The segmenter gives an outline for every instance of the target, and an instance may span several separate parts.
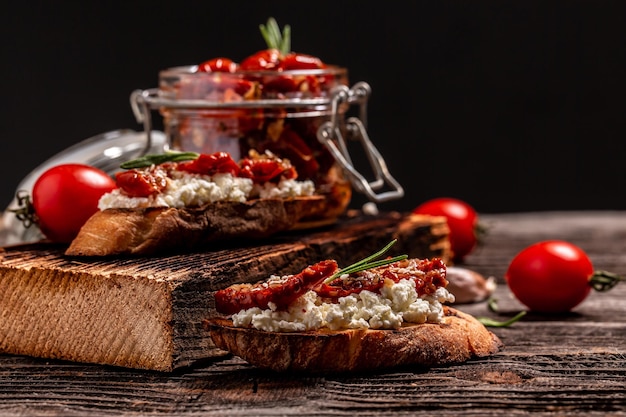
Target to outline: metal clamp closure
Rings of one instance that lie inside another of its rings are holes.
[[[356,190],[368,196],[371,201],[379,203],[403,197],[404,191],[401,185],[392,177],[382,156],[369,138],[365,123],[367,117],[366,106],[371,90],[370,86],[363,81],[354,85],[351,89],[343,85],[333,90],[332,103],[332,113],[330,121],[321,125],[317,133],[318,140],[327,147],[337,162],[344,170]],[[341,129],[341,122],[343,117],[340,111],[341,107],[344,103],[351,104],[356,104],[360,106],[359,118],[351,117],[345,121],[345,130],[350,138],[360,142],[371,167],[374,179],[369,181],[355,168],[348,150],[348,146]],[[377,193],[377,191],[386,186],[386,190]]]

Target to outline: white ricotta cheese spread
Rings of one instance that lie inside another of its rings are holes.
[[[293,179],[283,179],[277,184],[269,182],[262,184],[255,184],[252,194],[260,198],[284,198],[306,196],[314,195],[315,191],[315,185],[311,180],[301,181],[297,181]]]
[[[262,185],[254,184],[252,179],[237,177],[227,173],[210,176],[194,174],[180,171],[173,171],[171,177],[167,177],[167,185],[162,192],[148,197],[129,197],[118,189],[103,195],[99,201],[98,207],[101,211],[110,208],[172,207],[178,208],[199,206],[219,201],[243,202],[252,198],[283,198],[314,195],[315,187],[312,181],[281,180],[278,184],[266,183]]]
[[[315,330],[325,327],[331,330],[360,328],[383,329],[397,329],[405,322],[411,323],[440,322],[443,317],[443,302],[454,302],[454,296],[444,288],[440,288],[432,295],[418,297],[413,279],[403,279],[396,283],[387,279],[379,294],[367,291],[339,298],[337,303],[328,302],[322,299],[313,291],[307,292],[290,305],[287,310],[277,310],[275,305],[269,305],[270,309],[251,308],[232,315],[233,325],[240,327],[252,327],[260,330],[285,332]]]

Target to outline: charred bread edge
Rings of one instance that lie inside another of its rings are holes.
[[[217,347],[238,356],[257,367],[281,372],[290,371],[318,373],[357,372],[414,365],[429,367],[464,362],[470,359],[492,355],[503,347],[501,340],[472,316],[446,306],[444,320],[440,323],[410,324],[395,330],[350,329],[338,331],[329,330],[289,333],[285,332],[269,332],[248,328],[233,327],[230,320],[222,318],[207,319],[205,326],[210,330],[212,339]]]
[[[233,202],[217,202],[194,208],[170,208],[108,209],[97,212],[88,220],[64,253],[71,256],[104,256],[124,254],[150,254],[183,247],[191,248],[198,245],[218,240],[241,238],[262,238],[294,227],[300,220],[313,217],[323,212],[327,200],[322,196],[312,196],[283,199],[258,199],[241,203]]]

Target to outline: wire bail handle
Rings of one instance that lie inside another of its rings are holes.
[[[138,90],[133,91],[130,96],[130,103],[134,116],[138,123],[143,123],[144,129],[146,136],[146,145],[141,155],[142,156],[148,153],[152,146],[152,138],[151,134],[152,130],[152,126],[151,107],[149,102],[150,92],[149,90]]]
[[[404,191],[401,185],[392,177],[382,156],[369,138],[366,127],[367,113],[366,105],[372,88],[365,82],[359,82],[352,87],[342,86],[335,88],[332,93],[331,104],[332,108],[331,119],[320,126],[317,132],[318,140],[325,145],[337,162],[344,170],[356,190],[366,195],[372,201],[378,203],[400,198],[404,196]],[[340,127],[341,118],[340,109],[344,103],[359,105],[359,118],[351,117],[346,120],[346,131],[350,139],[360,142],[367,157],[375,179],[370,182],[355,168],[350,155],[347,144]],[[377,191],[387,186],[388,190],[377,193]]]

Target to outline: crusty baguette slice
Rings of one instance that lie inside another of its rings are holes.
[[[324,373],[353,372],[413,365],[428,367],[463,362],[472,358],[488,356],[500,350],[503,345],[499,338],[472,316],[447,306],[443,322],[438,324],[430,323],[404,326],[398,330],[351,329],[340,331],[320,331],[291,333],[259,331],[255,329],[234,327],[229,319],[217,318],[206,321],[216,346],[237,356],[258,367],[278,371],[300,371],[310,373]]]
[[[192,248],[212,241],[236,238],[261,238],[292,228],[302,219],[324,212],[326,200],[323,196],[312,196],[283,199],[255,199],[243,203],[229,202],[215,202],[196,208],[168,208],[108,209],[97,212],[82,227],[78,235],[71,243],[65,253],[72,256],[103,256],[127,254],[142,255]]]

